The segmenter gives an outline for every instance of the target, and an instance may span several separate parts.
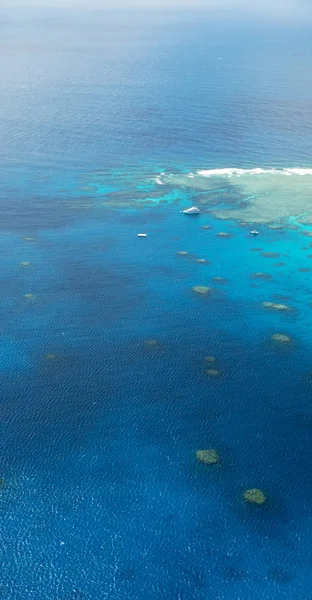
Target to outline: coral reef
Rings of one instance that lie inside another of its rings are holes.
[[[212,290],[212,288],[205,286],[193,286],[191,290],[197,294],[201,295],[205,295],[209,294]]]
[[[271,339],[280,343],[289,343],[291,342],[291,338],[288,336],[284,334],[276,333],[271,336]]]
[[[276,223],[278,224],[271,223],[273,224],[268,224],[267,227],[272,230],[279,230],[283,229],[283,225],[281,224]]]
[[[213,277],[212,279],[218,284],[224,284],[228,283],[227,279],[222,277]]]
[[[288,306],[284,304],[269,302],[262,302],[262,306],[265,308],[274,309],[272,310],[281,311],[288,311],[292,310],[291,307]]]
[[[190,190],[199,191],[203,194],[214,194],[215,198],[206,196],[207,207],[215,217],[235,220],[250,224],[253,228],[262,223],[264,228],[269,224],[274,226],[287,224],[288,218],[298,214],[297,221],[304,220],[307,231],[305,235],[312,236],[311,226],[312,218],[310,213],[311,207],[311,173],[302,169],[269,169],[212,169],[202,170],[192,174],[182,173],[169,174],[161,177],[163,183],[177,187],[182,186]],[[217,208],[228,197],[228,201],[224,203],[224,208]],[[216,204],[215,208],[210,204]]]
[[[201,257],[197,258],[195,255],[190,253],[186,251],[178,251],[176,256],[180,256],[185,258],[193,262],[195,262],[201,264],[211,264],[210,261],[206,260],[206,259]]]
[[[147,348],[152,349],[156,348],[160,346],[160,342],[156,339],[148,339],[144,341],[144,346]]]
[[[209,465],[218,463],[220,460],[220,458],[218,454],[215,449],[205,449],[203,450],[197,450],[196,452],[196,456],[199,461]]]
[[[213,363],[216,362],[216,357],[212,355],[207,356],[205,357],[205,361],[209,363]]]
[[[220,370],[211,368],[206,370],[205,369],[205,374],[211,377],[212,377],[216,378],[221,376],[222,374]]]
[[[261,255],[262,256],[265,258],[276,258],[280,257],[280,253],[274,252],[262,252]]]
[[[263,504],[266,500],[266,496],[265,495],[261,490],[256,488],[246,490],[243,494],[243,497],[246,502],[259,505]]]
[[[254,279],[269,280],[273,279],[272,278],[272,275],[262,272],[254,272],[250,274],[250,277]]]
[[[58,356],[57,354],[53,353],[48,353],[44,355],[44,359],[49,361],[53,361],[57,360]]]

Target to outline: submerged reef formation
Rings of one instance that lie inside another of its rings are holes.
[[[196,452],[196,456],[199,461],[209,465],[215,464],[219,462],[220,458],[218,454],[215,449],[205,449],[203,450],[197,450]]]
[[[57,354],[55,353],[48,353],[44,355],[44,359],[48,361],[54,361],[58,359],[59,358]]]
[[[19,264],[23,267],[28,267],[32,266],[32,263],[28,261],[23,261]]]
[[[217,235],[217,236],[225,238],[229,238],[233,237],[233,234],[226,232],[219,232]]]
[[[212,288],[207,286],[193,286],[192,289],[193,292],[200,295],[204,295],[204,296],[209,294],[212,290]]]
[[[197,256],[186,251],[178,251],[176,255],[187,259],[191,262],[202,264],[211,264],[211,262],[201,257],[195,257]]]
[[[276,333],[271,336],[271,338],[272,340],[280,343],[289,343],[292,341],[290,337],[284,334]]]
[[[262,306],[265,308],[271,309],[273,310],[285,312],[286,311],[290,311],[293,309],[287,305],[278,303],[270,302],[262,302]]]
[[[276,252],[262,252],[261,255],[262,257],[267,258],[276,258],[280,257],[280,253]]]
[[[280,230],[284,228],[285,227],[281,224],[277,223],[276,224],[274,223],[270,223],[272,224],[268,224],[267,227],[272,230]]]
[[[155,349],[160,347],[160,342],[156,339],[148,339],[144,341],[144,346],[149,349]]]
[[[269,280],[273,279],[272,278],[272,275],[267,273],[261,272],[254,272],[250,274],[250,277],[254,279]]]
[[[288,218],[297,215],[297,221],[311,224],[312,176],[312,168],[262,168],[246,169],[228,167],[230,168],[200,170],[194,173],[169,173],[160,176],[161,183],[176,188],[182,187],[200,192],[205,201],[205,205],[214,216],[220,219],[229,219],[251,224],[254,228],[258,223],[270,224],[270,230],[285,226],[289,227]],[[312,230],[304,232],[308,237],[312,237]]]
[[[216,361],[216,357],[212,355],[209,355],[205,357],[205,361],[209,363],[215,363]]]
[[[221,377],[222,373],[219,369],[210,368],[205,370],[205,374],[211,377],[216,378]]]
[[[252,488],[247,490],[243,493],[243,497],[246,502],[253,504],[261,505],[266,501],[266,497],[265,495],[260,489],[256,488]]]
[[[216,357],[212,355],[207,355],[204,359],[207,368],[205,368],[204,373],[211,378],[218,378],[222,377],[223,373],[218,367],[218,365],[216,365],[217,361]]]

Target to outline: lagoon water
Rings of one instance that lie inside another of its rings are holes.
[[[309,236],[312,144],[311,28],[301,23],[263,23],[249,19],[218,17],[200,13],[18,12],[0,11],[1,84],[0,109],[1,134],[0,188],[1,316],[0,366],[1,378],[1,566],[0,596],[12,600],[248,600],[311,600],[312,554],[311,466],[312,432],[312,241]],[[260,488],[268,498],[262,506],[247,505],[241,497],[245,489]],[[221,462],[208,466],[196,461],[196,449],[215,448]],[[186,218],[179,211],[195,202],[204,209],[200,218]],[[283,345],[270,339],[277,332],[292,339]],[[206,296],[192,292],[193,285],[213,288]],[[288,309],[265,308],[263,302],[286,305]],[[212,378],[205,372],[212,365],[221,375]],[[261,234],[255,239],[248,232],[255,225]],[[214,364],[204,360],[213,354]],[[220,170],[243,169],[237,173]]]

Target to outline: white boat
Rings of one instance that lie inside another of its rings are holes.
[[[187,209],[180,211],[184,214],[189,215],[197,215],[201,212],[199,208],[195,206],[192,207]]]
[[[256,230],[252,230],[251,229],[250,234],[254,235],[258,235],[259,233],[260,232]]]
[[[138,233],[138,237],[147,237],[147,234],[145,233]]]

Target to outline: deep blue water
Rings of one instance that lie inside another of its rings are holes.
[[[311,398],[312,298],[310,245],[302,230],[263,230],[255,241],[239,223],[219,221],[204,213],[199,219],[188,219],[178,213],[192,198],[192,191],[158,186],[153,179],[159,172],[221,167],[310,166],[312,147],[311,29],[306,24],[272,24],[212,17],[202,13],[137,13],[19,12],[1,11],[0,34],[0,121],[1,143],[0,179],[1,329],[0,348],[1,398],[1,475],[6,482],[1,491],[1,596],[9,599],[62,600],[247,600],[311,599],[312,555],[312,411]],[[268,497],[263,507],[249,506],[241,499],[244,489],[260,487]],[[197,462],[195,453],[198,448],[215,448],[222,459],[211,468]],[[212,379],[205,374],[206,355],[215,355],[223,377]],[[289,313],[267,312],[260,304],[264,301],[286,302],[294,308]],[[273,332],[286,333],[293,341],[285,347],[270,342]],[[212,294],[202,299],[191,291],[193,285],[213,286]],[[260,270],[273,276],[271,280],[253,279],[250,275]],[[265,258],[256,248],[279,253],[279,258]],[[151,349],[143,342],[156,338],[160,344]],[[229,239],[216,236],[221,230],[234,234]],[[137,239],[139,230],[148,232],[147,239]],[[176,254],[188,250],[189,259]],[[226,278],[222,285],[213,277]]]

